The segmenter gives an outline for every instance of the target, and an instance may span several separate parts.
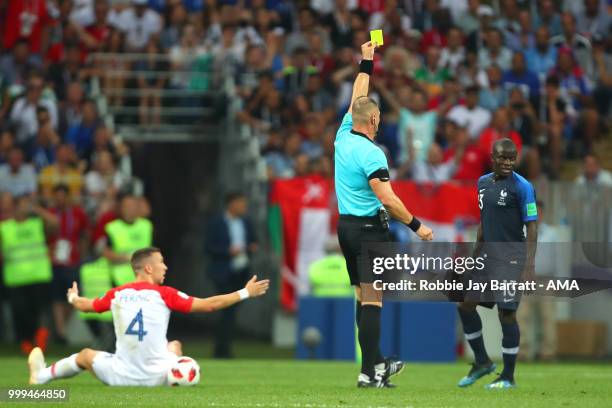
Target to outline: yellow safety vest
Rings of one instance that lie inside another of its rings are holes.
[[[93,299],[105,295],[112,287],[110,264],[106,258],[99,258],[98,260],[82,264],[80,271],[80,288],[82,296]],[[110,311],[102,313],[94,313],[78,312],[81,318],[89,320],[112,321],[112,315]]]
[[[4,284],[8,287],[15,287],[50,282],[52,278],[52,268],[48,253],[43,222],[40,217],[31,217],[21,222],[11,219],[0,222],[0,238],[2,247]]]
[[[330,255],[311,264],[309,271],[309,277],[311,288],[311,294],[316,297],[352,297],[354,292],[351,286],[345,260],[341,255]]]
[[[105,230],[111,241],[112,245],[112,250],[117,253],[131,256],[137,250],[152,245],[153,233],[153,228],[152,224],[149,220],[142,218],[137,218],[131,225],[120,219],[115,220],[107,224]],[[134,273],[129,262],[125,263],[115,264],[111,264],[112,277],[114,284],[119,286],[133,281],[135,277]]]

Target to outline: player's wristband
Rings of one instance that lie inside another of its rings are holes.
[[[74,293],[70,293],[67,297],[68,303],[73,304],[74,300],[78,297],[78,295]]]
[[[244,289],[241,289],[237,292],[239,295],[241,301],[246,299],[249,298],[249,293],[247,289],[246,288],[242,288]]]
[[[406,224],[412,231],[416,233],[419,228],[420,228],[421,224],[421,223],[417,218],[413,216],[412,220],[410,223]]]
[[[360,67],[359,71],[360,73],[364,73],[368,75],[372,75],[373,69],[373,61],[371,60],[365,60],[365,59],[360,62]]]

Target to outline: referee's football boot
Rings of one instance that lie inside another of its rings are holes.
[[[491,360],[490,362],[480,365],[472,362],[472,367],[467,375],[460,380],[458,384],[459,387],[466,387],[471,385],[484,376],[492,373],[496,370],[496,365]]]
[[[374,379],[370,379],[368,375],[360,373],[358,378],[357,387],[360,388],[385,388],[385,383],[379,375],[375,375]]]
[[[405,364],[404,362],[390,358],[386,358],[383,364],[380,364],[381,368],[375,367],[376,375],[381,377],[384,382],[388,382],[390,378],[395,375],[399,374],[403,371]]]
[[[30,353],[28,359],[29,370],[30,372],[29,384],[38,384],[38,373],[46,367],[46,362],[45,364],[44,356],[42,351],[40,347],[35,347]]]
[[[485,385],[485,389],[491,390],[498,389],[507,389],[516,388],[516,383],[500,376],[490,384]]]

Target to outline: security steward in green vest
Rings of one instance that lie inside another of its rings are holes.
[[[80,267],[79,274],[82,296],[89,298],[97,298],[102,296],[112,289],[111,269],[109,261],[105,257],[101,257],[96,260],[84,263]],[[111,351],[115,343],[114,331],[112,323],[112,315],[110,311],[102,313],[79,312],[79,316],[84,320],[96,339],[96,347],[103,350]]]
[[[324,298],[333,297],[353,297],[354,293],[349,277],[345,259],[341,254],[337,238],[331,237],[326,244],[326,248],[327,252],[326,256],[312,263],[309,268],[309,274],[310,292],[312,296]]]
[[[48,251],[46,239],[47,234],[54,232],[59,226],[58,218],[50,212],[37,205],[31,197],[24,195],[13,199],[14,216],[0,223],[0,246],[2,251],[3,267],[3,281],[8,293],[8,297],[11,308],[16,337],[23,351],[28,353],[35,345],[45,348],[48,334],[48,329],[39,326],[39,319],[44,310],[48,306],[49,292],[49,284],[52,279],[52,266]]]
[[[102,255],[111,263],[111,275],[114,286],[119,286],[133,281],[135,276],[130,264],[131,255],[137,250],[142,248],[151,246],[153,238],[153,228],[152,223],[148,220],[139,216],[139,209],[137,200],[134,196],[126,195],[120,200],[120,218],[109,223],[105,226],[106,242],[106,246]]]

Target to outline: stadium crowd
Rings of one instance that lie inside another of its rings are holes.
[[[369,40],[369,29],[384,29],[384,44],[376,55],[371,95],[380,102],[383,118],[377,141],[384,146],[395,178],[410,178],[420,182],[456,180],[473,183],[489,166],[489,150],[496,139],[509,136],[520,148],[521,172],[530,179],[558,178],[565,160],[586,156],[584,177],[601,172],[593,151],[593,143],[607,134],[610,116],[612,54],[610,6],[607,1],[497,0],[323,0],[297,1],[267,0],[0,0],[0,221],[12,218],[24,196],[29,201],[26,207],[44,215],[65,213],[68,205],[71,215],[58,218],[63,226],[47,237],[53,255],[63,253],[56,245],[64,229],[73,229],[71,253],[53,261],[75,265],[101,252],[99,238],[104,237],[104,226],[118,216],[117,200],[125,194],[142,195],[142,185],[132,176],[129,149],[100,118],[88,79],[99,77],[109,105],[123,105],[128,78],[112,73],[135,69],[135,86],[140,89],[138,121],[142,124],[159,124],[162,105],[158,90],[205,90],[220,85],[223,75],[232,74],[244,106],[237,119],[256,130],[271,179],[318,173],[329,178],[333,173],[333,146],[336,128],[350,101],[352,83],[357,71],[360,45]],[[140,55],[136,60],[92,57],[97,53]],[[146,201],[140,198],[138,216],[147,217],[149,210]],[[149,75],[155,71],[171,71],[169,76]],[[183,104],[193,106],[188,97]]]

